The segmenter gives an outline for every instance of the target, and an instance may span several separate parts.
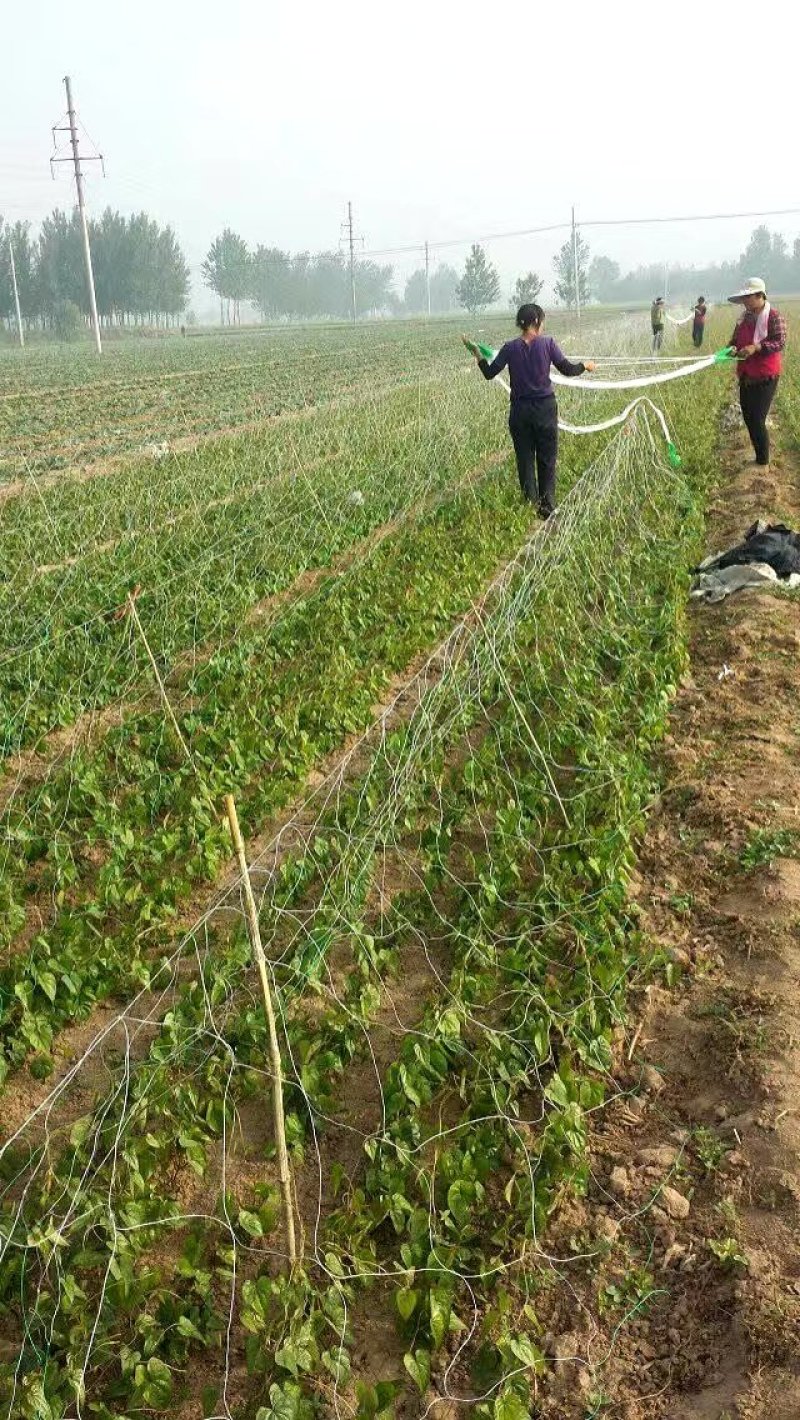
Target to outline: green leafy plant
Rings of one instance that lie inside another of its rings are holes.
[[[727,1236],[719,1239],[708,1238],[708,1248],[725,1268],[732,1269],[738,1266],[746,1268],[748,1264],[748,1260],[737,1239],[731,1236]]]
[[[751,834],[740,855],[740,865],[748,871],[764,866],[769,866],[778,858],[796,855],[799,841],[797,830],[785,829],[756,829]]]
[[[721,1138],[717,1132],[705,1126],[697,1126],[692,1134],[692,1146],[704,1168],[705,1174],[710,1174],[716,1170],[729,1151],[729,1145]]]

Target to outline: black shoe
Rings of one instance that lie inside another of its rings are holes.
[[[537,510],[539,517],[545,521],[551,517],[555,511],[554,506],[547,500],[540,500]]]

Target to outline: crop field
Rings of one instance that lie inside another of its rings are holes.
[[[543,528],[520,503],[505,425],[507,399],[477,376],[450,321],[118,342],[102,360],[68,349],[0,353],[0,1418],[155,1415],[296,1420],[424,1414],[431,1385],[482,1420],[525,1420],[544,1364],[547,1295],[562,1264],[550,1255],[547,1226],[566,1198],[585,1187],[587,1131],[609,1100],[613,1050],[632,990],[664,977],[665,964],[645,943],[625,892],[654,783],[652,761],[685,660],[686,571],[702,548],[703,508],[731,372],[716,367],[656,390],[682,463],[672,467],[658,421],[645,405],[609,433],[561,437],[558,516]],[[293,1267],[272,1119],[274,1072],[244,889],[223,805],[232,794],[238,808],[277,1019],[297,1258]],[[588,314],[553,324],[569,353],[614,356],[616,376],[649,347],[646,317]],[[558,390],[563,417],[580,426],[620,413],[629,393]],[[794,364],[786,375],[785,408],[800,430],[800,380]],[[726,313],[711,320],[712,348],[729,335]],[[686,354],[686,330],[670,332],[666,352]],[[509,331],[493,318],[480,338],[497,344]]]
[[[452,322],[438,322],[431,327],[387,324],[354,334],[349,328],[280,329],[212,336],[164,337],[108,344],[100,370],[92,353],[81,347],[67,358],[41,345],[23,353],[5,351],[0,389],[0,485],[49,470],[84,466],[110,456],[152,450],[158,455],[163,444],[184,445],[211,433],[253,426],[287,412],[354,402],[395,387],[417,387],[431,376],[441,376],[443,361],[454,364],[460,359]]]

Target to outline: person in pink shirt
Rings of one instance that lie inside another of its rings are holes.
[[[743,418],[754,450],[756,466],[769,468],[770,446],[766,420],[776,392],[782,368],[782,353],[786,345],[787,323],[781,313],[768,302],[764,280],[750,277],[738,291],[727,298],[731,304],[740,304],[744,308],[730,341],[736,352],[740,405]]]

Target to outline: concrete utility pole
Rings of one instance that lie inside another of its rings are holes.
[[[60,127],[52,131],[69,131],[73,155],[71,159],[51,158],[51,164],[68,160],[73,162],[79,212],[81,221],[85,267],[92,325],[97,353],[102,355],[102,346],[97,308],[84,196],[83,177],[71,87],[70,76],[65,76],[64,81],[67,99],[68,124],[66,128]],[[85,159],[83,161],[103,161],[101,157]]]
[[[351,319],[355,323],[357,319],[355,254],[356,242],[363,241],[363,237],[355,235],[352,202],[348,200],[347,213],[347,222],[342,224],[342,233],[347,240],[349,255],[349,264],[351,291]]]
[[[357,318],[354,245],[354,230],[353,225],[352,202],[348,200],[348,217],[347,221],[349,252],[349,261],[351,285],[352,313],[352,319],[355,324]]]
[[[17,281],[13,248],[10,234],[8,234],[8,241],[11,275],[15,302],[18,333],[20,346],[24,348],[24,335],[22,323],[21,312]]]
[[[575,301],[576,316],[579,323],[580,321],[581,312],[580,307],[579,274],[577,231],[575,219],[575,209],[573,205],[571,215],[573,258]]]
[[[429,258],[429,244],[426,239],[424,247],[425,263],[426,298],[427,308],[427,315],[430,319],[431,313],[430,267]]]

